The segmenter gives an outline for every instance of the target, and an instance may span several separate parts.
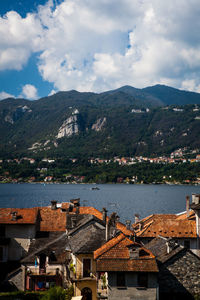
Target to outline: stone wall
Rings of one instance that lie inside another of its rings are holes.
[[[159,274],[159,284],[160,294],[183,294],[187,295],[188,299],[191,295],[200,294],[200,259],[190,251],[186,249],[182,249],[184,250],[180,252],[175,256],[162,265],[159,266],[160,271]]]
[[[138,274],[135,272],[126,272],[125,275],[125,283],[126,281],[125,287],[117,287],[117,277],[116,272],[109,272],[108,275],[108,299],[110,300],[114,300],[118,299],[123,300],[156,300],[157,298],[157,273],[149,273],[148,276],[148,288],[142,287],[138,287]]]

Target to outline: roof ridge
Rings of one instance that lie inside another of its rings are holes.
[[[101,246],[101,247],[94,251],[94,259],[98,258],[100,256],[115,246],[124,239],[127,238],[125,234],[123,233],[119,233],[121,234],[111,239]],[[113,240],[116,239],[116,243],[113,244]]]
[[[147,224],[145,228],[141,230],[139,230],[138,236],[139,236],[145,232],[150,226],[150,225],[154,223],[154,220],[151,221],[151,222]]]

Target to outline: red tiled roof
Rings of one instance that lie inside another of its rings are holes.
[[[107,272],[112,271],[110,272],[117,271],[126,271],[131,272],[129,271],[136,272],[158,272],[158,268],[155,259],[150,259],[146,260],[144,259],[140,259],[124,260],[126,259],[118,260],[114,259],[104,260],[106,259],[103,260],[99,259],[101,260],[97,260],[97,265],[96,263],[97,271],[102,272]]]
[[[66,213],[59,209],[53,210],[52,211],[51,207],[41,207],[39,208],[40,220],[40,231],[64,231],[62,232],[66,231]]]
[[[37,220],[38,209],[36,208],[0,208],[0,224],[35,224]],[[12,213],[15,212],[16,212],[17,215],[16,220],[12,220]]]
[[[93,215],[102,220],[102,213],[98,210],[93,207],[80,207],[80,214],[89,214]]]
[[[101,212],[93,207],[80,207],[80,214],[90,214],[95,216],[101,220],[102,220],[102,212]],[[127,229],[126,227],[127,226],[120,222],[117,222],[116,225],[117,229],[118,229],[124,233],[124,234],[129,235],[133,234],[133,231]],[[107,222],[109,219],[109,217],[107,217]]]
[[[189,218],[187,218],[187,214],[186,213],[181,215],[177,215],[173,214],[174,215],[164,214],[152,215],[148,218],[143,219],[133,225],[133,228],[137,237],[156,237],[159,235],[166,237],[183,238],[181,237],[195,238],[197,237],[196,230],[196,222],[193,214],[191,212]]]
[[[122,224],[124,223],[118,222],[116,224],[117,229],[118,229],[124,233],[126,235],[133,235],[133,231],[130,230],[126,228],[126,225]]]
[[[70,205],[70,203],[68,202],[63,202],[61,205],[62,210],[63,209],[67,209],[65,210],[69,209]]]
[[[148,250],[143,247],[139,244],[132,241],[123,234],[120,235],[110,240],[105,244],[94,252],[94,257],[97,261],[97,271],[130,271],[157,272],[158,270],[154,255]],[[136,258],[131,258],[129,247],[134,246],[139,248],[141,255]]]

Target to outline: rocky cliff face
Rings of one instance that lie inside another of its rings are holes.
[[[64,137],[69,137],[73,135],[78,134],[79,130],[78,123],[78,116],[79,112],[76,108],[72,113],[72,115],[64,121],[60,128],[59,127],[58,133],[56,137],[58,139]]]
[[[4,121],[13,124],[18,120],[21,119],[26,112],[31,113],[32,111],[29,107],[25,105],[26,106],[19,106],[12,112],[11,112],[5,116]]]
[[[102,129],[106,122],[106,117],[102,118],[99,118],[96,122],[96,123],[92,125],[92,129],[98,132],[98,131],[102,130]]]

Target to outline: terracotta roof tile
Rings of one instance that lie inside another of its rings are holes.
[[[52,211],[51,207],[40,207],[39,209],[40,227],[40,231],[64,231],[62,232],[66,231],[66,213],[59,209],[53,210]]]
[[[120,235],[112,239],[105,244],[94,252],[94,257],[97,261],[97,271],[134,271],[153,272],[157,272],[158,270],[154,255],[148,250],[143,247],[139,244],[134,242],[127,237],[123,234]],[[130,258],[130,248],[135,247],[139,249],[140,255],[136,258]]]
[[[36,208],[0,208],[0,224],[35,224],[37,220],[38,209]],[[15,212],[16,212],[16,220],[12,220],[12,213]]]
[[[133,228],[136,235],[136,236],[141,237],[156,237],[159,235],[161,235],[165,237],[181,237],[196,238],[196,222],[194,218],[192,213],[191,213],[189,218],[188,219],[186,214],[182,215],[163,215],[152,215],[150,218],[141,220],[140,222],[133,224]]]
[[[102,220],[102,213],[98,210],[93,207],[80,207],[80,214],[89,214],[93,215]]]
[[[124,234],[128,235],[132,235],[133,233],[134,232],[126,228],[126,225],[122,224],[124,223],[119,222],[118,221],[116,225],[117,229],[118,229],[124,233]]]
[[[158,272],[158,268],[155,259],[150,259],[146,260],[142,259],[134,260],[135,259],[129,260],[115,260],[113,259],[103,260],[99,259],[101,260],[97,260],[97,271],[101,272],[118,271],[146,272]]]

